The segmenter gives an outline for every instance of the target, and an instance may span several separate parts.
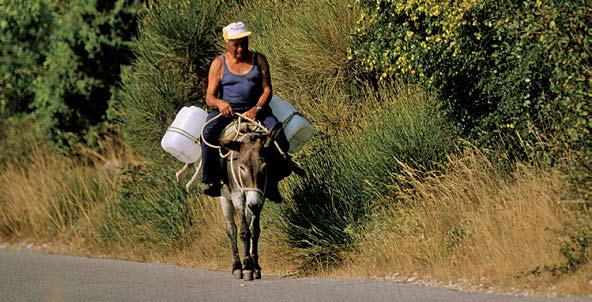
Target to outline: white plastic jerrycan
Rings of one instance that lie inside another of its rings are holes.
[[[202,128],[206,121],[207,116],[207,112],[202,109],[195,106],[185,106],[177,113],[176,117],[166,132],[161,141],[161,146],[164,150],[172,155],[177,159],[185,163],[194,163],[201,159],[201,152],[200,137]]]
[[[269,104],[275,117],[283,124],[283,129],[289,143],[289,153],[294,153],[299,151],[312,136],[314,132],[312,125],[307,119],[297,112],[295,108],[288,102],[276,96],[273,96]]]

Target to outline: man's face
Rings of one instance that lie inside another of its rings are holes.
[[[244,37],[244,38],[233,40],[228,40],[226,43],[228,51],[232,54],[235,58],[240,59],[244,56],[245,52],[248,51],[248,37]]]

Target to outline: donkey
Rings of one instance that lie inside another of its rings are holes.
[[[231,151],[230,156],[226,157],[228,180],[223,188],[223,193],[220,199],[222,209],[226,224],[227,235],[229,239],[233,256],[232,274],[237,279],[251,280],[261,278],[261,268],[259,264],[258,245],[260,234],[260,215],[264,205],[266,187],[268,179],[268,164],[275,147],[273,143],[282,127],[275,127],[268,135],[254,135],[246,136],[246,140],[239,142],[232,140],[224,140],[220,142],[221,146]],[[244,257],[242,267],[237,242],[237,229],[234,219],[235,213],[238,214],[239,236],[243,246],[243,253]]]
[[[222,188],[222,195],[219,199],[225,221],[227,235],[230,242],[233,259],[232,268],[232,275],[237,279],[243,279],[248,281],[261,278],[261,268],[259,264],[258,245],[260,234],[260,215],[263,208],[268,177],[268,164],[271,162],[275,147],[274,142],[282,129],[280,123],[270,132],[250,132],[237,139],[224,138],[220,140],[221,147],[229,152],[224,156],[227,177]],[[177,180],[184,178],[192,165],[196,166],[196,172],[186,186],[188,191],[197,187],[197,177],[200,167],[194,164],[187,164],[177,172]],[[241,262],[237,241],[237,226],[235,222],[235,215],[237,217],[239,236],[243,246],[243,262]]]

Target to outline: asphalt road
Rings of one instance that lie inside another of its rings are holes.
[[[306,278],[300,279],[264,276],[263,279],[249,282],[234,280],[229,272],[210,271],[186,268],[172,265],[154,264],[42,254],[28,250],[13,250],[0,248],[0,302],[23,301],[102,301],[175,301],[205,301],[228,302],[248,301],[301,302],[312,301],[316,302],[331,301],[347,302],[352,301],[376,302],[451,301],[459,302],[466,301],[592,301],[584,298],[546,298],[474,294],[413,284],[404,284],[383,280],[342,280]]]

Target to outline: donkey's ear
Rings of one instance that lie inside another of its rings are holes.
[[[281,132],[282,130],[282,123],[277,123],[273,129],[270,132],[265,139],[264,144],[263,144],[265,148],[269,148],[272,144],[277,138]]]
[[[231,140],[220,140],[220,145],[224,148],[235,151],[240,151],[241,144],[242,143],[237,141]]]

